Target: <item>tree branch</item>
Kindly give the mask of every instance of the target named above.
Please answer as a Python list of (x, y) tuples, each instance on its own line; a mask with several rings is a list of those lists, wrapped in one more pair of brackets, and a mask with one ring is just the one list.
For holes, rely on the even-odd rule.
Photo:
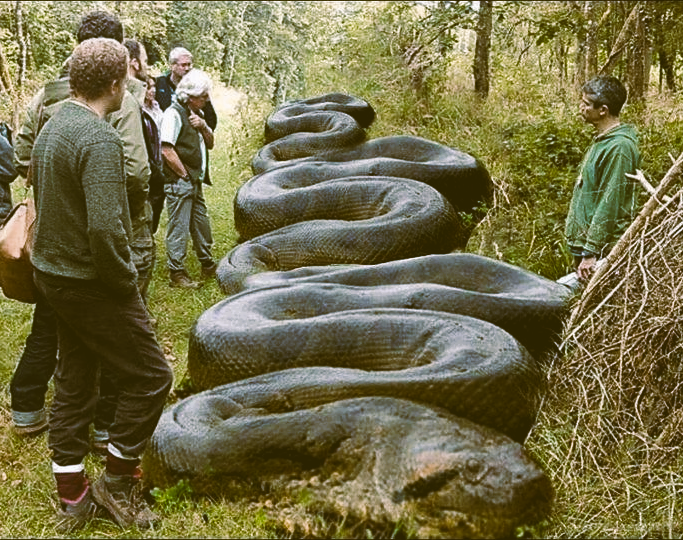
[[(648, 181), (641, 170), (636, 170), (636, 174), (632, 174), (626, 173), (626, 176), (633, 179), (638, 180), (644, 188), (649, 194), (653, 196), (656, 194), (656, 190)], [(667, 196), (663, 196), (662, 199), (666, 204), (672, 199)]]
[(626, 46), (634, 31), (637, 21), (641, 5), (641, 2), (637, 2), (629, 14), (613, 46), (609, 56), (606, 62), (598, 72), (601, 75), (608, 75), (611, 73), (622, 54)]

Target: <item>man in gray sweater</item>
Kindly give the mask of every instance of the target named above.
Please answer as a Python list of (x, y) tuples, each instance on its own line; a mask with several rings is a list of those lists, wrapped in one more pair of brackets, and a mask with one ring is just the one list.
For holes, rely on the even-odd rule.
[[(172, 384), (172, 372), (158, 344), (137, 285), (137, 275), (130, 248), (132, 230), (126, 190), (123, 146), (117, 132), (104, 118), (120, 107), (126, 87), (127, 50), (115, 40), (101, 38), (85, 40), (74, 51), (70, 64), (70, 85), (72, 96), (44, 126), (36, 140), (31, 159), (37, 214), (32, 260), (37, 287), (56, 314), (61, 352), (54, 378), (55, 392), (49, 426), (49, 446), (52, 452), (52, 467), (61, 504), (58, 525), (59, 532), (68, 532), (84, 525), (95, 514), (96, 502), (105, 507), (121, 526), (147, 528), (157, 521), (137, 487), (140, 477), (139, 463), (141, 455), (156, 426)], [(115, 377), (119, 392), (114, 423), (110, 426), (106, 470), (91, 488), (82, 462), (89, 451), (89, 426), (93, 419), (98, 390), (97, 379), (100, 367)]]

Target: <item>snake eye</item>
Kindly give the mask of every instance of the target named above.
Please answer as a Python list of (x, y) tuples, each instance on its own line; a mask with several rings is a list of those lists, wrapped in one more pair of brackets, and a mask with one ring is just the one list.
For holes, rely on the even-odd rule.
[(465, 466), (465, 474), (470, 482), (479, 482), (485, 475), (488, 469), (488, 467), (480, 461), (471, 457), (467, 462)]

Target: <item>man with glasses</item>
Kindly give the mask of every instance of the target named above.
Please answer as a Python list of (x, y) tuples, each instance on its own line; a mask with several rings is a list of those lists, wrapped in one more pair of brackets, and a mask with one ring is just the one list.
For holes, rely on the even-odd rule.
[[(193, 67), (193, 57), (189, 50), (182, 47), (176, 47), (169, 52), (169, 66), (170, 68), (168, 72), (156, 78), (156, 94), (155, 98), (159, 105), (163, 112), (172, 104), (176, 91), (177, 86), (182, 79)], [(217, 116), (210, 100), (207, 100), (206, 104), (201, 108), (204, 114), (204, 118), (211, 129), (215, 131), (217, 124)]]

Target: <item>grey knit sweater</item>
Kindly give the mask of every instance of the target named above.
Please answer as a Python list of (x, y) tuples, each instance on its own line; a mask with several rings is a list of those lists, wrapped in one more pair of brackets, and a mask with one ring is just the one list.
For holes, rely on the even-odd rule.
[(85, 280), (98, 280), (113, 293), (129, 295), (136, 291), (137, 274), (131, 259), (129, 244), (131, 226), (125, 182), (123, 148), (119, 135), (113, 127), (82, 105), (69, 101), (46, 123), (36, 140), (31, 160), (37, 215), (32, 262), (37, 269), (48, 274)]

